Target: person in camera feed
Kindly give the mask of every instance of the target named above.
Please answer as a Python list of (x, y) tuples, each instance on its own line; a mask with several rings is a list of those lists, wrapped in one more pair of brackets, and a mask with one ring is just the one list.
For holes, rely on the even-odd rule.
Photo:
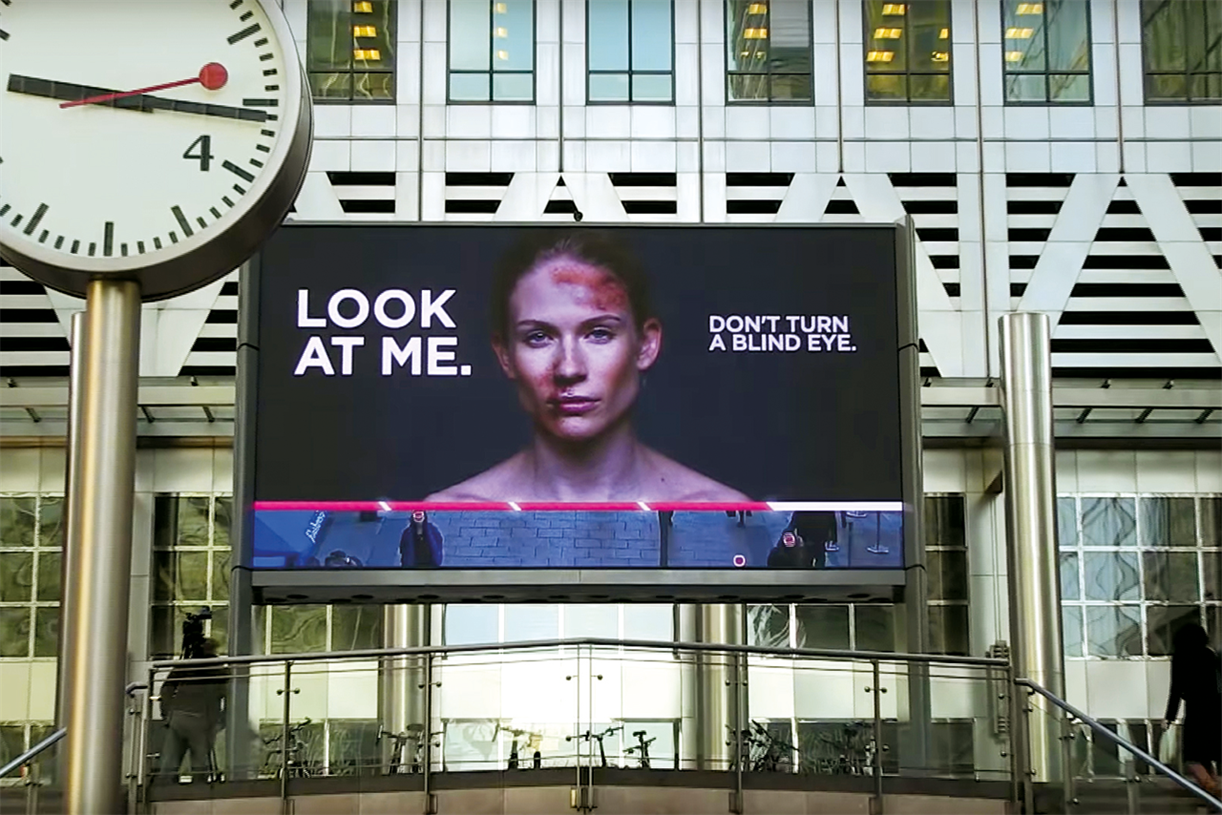
[(663, 346), (663, 326), (651, 308), (645, 273), (636, 257), (607, 233), (589, 229), (550, 233), (531, 232), (504, 256), (496, 271), (491, 300), (493, 349), (503, 371), (516, 387), (520, 404), (533, 422), (533, 438), (525, 449), (487, 470), (428, 497), (429, 501), (747, 501), (748, 497), (655, 451), (636, 438), (632, 413), (642, 386), (642, 376), (656, 363)]
[(813, 562), (813, 552), (807, 544), (798, 534), (791, 530), (783, 532), (780, 539), (770, 552), (767, 559), (768, 568), (799, 569), (811, 568)]
[(400, 539), (399, 545), (400, 565), (405, 568), (435, 568), (442, 565), (443, 555), (443, 536), (436, 525), (428, 521), (426, 511), (415, 510)]
[(1219, 770), (1222, 763), (1222, 664), (1218, 653), (1209, 647), (1208, 633), (1198, 623), (1187, 623), (1177, 630), (1173, 639), (1173, 655), (1171, 667), (1171, 681), (1165, 719), (1168, 728), (1176, 721), (1182, 700), (1185, 707), (1181, 750), (1185, 767), (1200, 786), (1215, 795), (1219, 794)]
[(807, 544), (812, 554), (812, 565), (816, 568), (824, 568), (826, 563), (827, 543), (838, 541), (838, 526), (835, 512), (815, 511), (796, 511), (792, 515), (786, 530), (796, 532)]

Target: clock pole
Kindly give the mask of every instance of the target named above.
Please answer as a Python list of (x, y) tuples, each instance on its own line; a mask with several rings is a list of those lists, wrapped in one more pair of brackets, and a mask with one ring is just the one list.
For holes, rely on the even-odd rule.
[(138, 281), (96, 278), (87, 284), (87, 315), (81, 360), (77, 454), (71, 473), (70, 499), (78, 510), (68, 532), (69, 561), (76, 567), (67, 576), (67, 612), (63, 695), (66, 711), (65, 810), (72, 815), (92, 815), (122, 811), (122, 743), (131, 567), (141, 293)]

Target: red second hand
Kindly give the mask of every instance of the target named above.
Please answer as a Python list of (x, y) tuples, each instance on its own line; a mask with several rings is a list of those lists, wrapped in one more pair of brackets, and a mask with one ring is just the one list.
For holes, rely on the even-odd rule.
[(96, 104), (197, 83), (209, 90), (220, 90), (227, 82), (228, 74), (223, 65), (213, 62), (205, 65), (195, 77), (124, 92), (111, 93), (60, 103), (60, 108), (67, 108), (91, 104)]

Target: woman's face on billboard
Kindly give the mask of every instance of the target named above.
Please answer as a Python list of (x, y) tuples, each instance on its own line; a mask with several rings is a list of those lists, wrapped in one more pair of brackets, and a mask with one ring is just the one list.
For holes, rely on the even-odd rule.
[(560, 439), (578, 441), (595, 438), (628, 413), (639, 392), (639, 374), (653, 364), (660, 350), (661, 328), (657, 320), (650, 318), (638, 330), (627, 292), (619, 278), (606, 270), (566, 256), (544, 261), (519, 278), (509, 300), (507, 335), (495, 343), (495, 349), (505, 374), (516, 383), (521, 404), (539, 428)]

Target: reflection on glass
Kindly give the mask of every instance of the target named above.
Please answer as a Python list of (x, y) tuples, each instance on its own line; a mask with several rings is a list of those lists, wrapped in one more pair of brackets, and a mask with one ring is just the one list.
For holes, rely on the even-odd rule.
[(41, 602), (58, 602), (61, 597), (61, 579), (62, 557), (59, 551), (49, 552), (44, 551), (39, 553), (38, 563), (37, 600)]
[(1216, 497), (1201, 497), (1199, 501), (1201, 545), (1205, 547), (1216, 548), (1222, 545), (1222, 498)]
[(9, 547), (33, 547), (35, 543), (35, 528), (36, 506), (34, 497), (0, 497), (0, 546)]
[(674, 609), (671, 605), (649, 604), (627, 604), (622, 607), (623, 613), (623, 637), (629, 640), (653, 640), (669, 642), (675, 641), (674, 618)]
[(579, 638), (583, 637), (613, 639), (619, 635), (619, 606), (607, 604), (575, 604), (564, 606), (564, 638)]
[(1003, 62), (1006, 74), (1007, 102), (1089, 102), (1090, 44), (1088, 0), (1045, 0), (1041, 3), (1034, 3), (1005, 0), (1003, 27)]
[(895, 650), (895, 607), (891, 605), (857, 605), (854, 607), (855, 637), (854, 647), (858, 650), (891, 652)]
[(1103, 607), (1087, 607), (1087, 638), (1089, 645), (1089, 655), (1105, 657), (1140, 656), (1142, 652), (1140, 610), (1138, 606), (1107, 606)]
[(1063, 650), (1066, 657), (1079, 657), (1084, 655), (1083, 646), (1083, 608), (1079, 606), (1062, 606)]
[(1133, 498), (1111, 497), (1083, 497), (1081, 501), (1082, 511), (1082, 541), (1084, 546), (1115, 547), (1128, 547), (1135, 546), (1137, 542), (1135, 512), (1135, 502)]
[(957, 656), (968, 656), (968, 610), (966, 606), (935, 606), (928, 608), (930, 653)]
[(1076, 546), (1078, 542), (1077, 521), (1077, 508), (1076, 499), (1072, 497), (1057, 497), (1057, 520), (1058, 542), (1060, 547), (1065, 548)]
[(927, 569), (929, 577), (929, 598), (935, 600), (967, 600), (967, 552), (960, 550), (935, 550), (927, 553)]
[(347, 0), (311, 0), (307, 5), (306, 65), (313, 97), (321, 101), (393, 100), (397, 12), (393, 0), (364, 0), (358, 3)]
[(1080, 600), (1079, 579), (1079, 556), (1075, 553), (1061, 553), (1059, 557), (1059, 568), (1062, 600)]
[(1207, 551), (1202, 554), (1202, 566), (1204, 599), (1208, 601), (1217, 601), (1222, 600), (1222, 554), (1216, 551)]
[(48, 548), (62, 548), (65, 534), (64, 519), (64, 498), (57, 496), (41, 496), (39, 503), (38, 534), (38, 546)]
[(279, 606), (271, 608), (271, 633), (270, 654), (322, 652), (327, 648), (327, 610), (326, 606), (308, 605), (299, 606)]
[(1145, 599), (1156, 601), (1179, 601), (1194, 602), (1198, 600), (1200, 595), (1197, 555), (1195, 552), (1181, 552), (1147, 551), (1142, 553)]
[(451, 101), (467, 101), (528, 102), (534, 99), (534, 8), (532, 0), (452, 0), (449, 4), (449, 92)]
[(1156, 606), (1147, 606), (1147, 621), (1149, 635), (1147, 645), (1148, 656), (1169, 656), (1172, 652), (1175, 632), (1186, 623), (1200, 623), (1200, 608), (1195, 605), (1178, 605)]
[(849, 617), (849, 606), (829, 605), (797, 605), (796, 610), (797, 634), (797, 644), (799, 648), (847, 650), (850, 646)]
[(498, 629), (499, 613), (497, 606), (487, 605), (449, 604), (444, 607), (444, 619), (443, 634), (445, 645), (457, 645), (491, 643), (499, 641)]
[(0, 607), (0, 657), (27, 657), (29, 653), (29, 637), (31, 622), (31, 607)]
[(1144, 547), (1192, 547), (1196, 545), (1196, 536), (1194, 499), (1185, 497), (1142, 497), (1140, 501), (1140, 513), (1141, 521), (1139, 542)]
[(748, 644), (753, 646), (783, 648), (789, 647), (790, 610), (788, 605), (756, 605), (748, 607)]
[(1193, 102), (1222, 99), (1222, 14), (1217, 3), (1206, 0), (1142, 0), (1143, 50), (1147, 101)]
[(32, 599), (34, 576), (34, 553), (30, 551), (18, 551), (14, 552), (0, 552), (0, 602), (28, 602)]
[(921, 2), (900, 4), (865, 0), (865, 18), (866, 99), (871, 102), (948, 103), (951, 99), (950, 70), (952, 49), (950, 0), (925, 0)]
[(1140, 584), (1136, 552), (1086, 552), (1084, 556), (1085, 594), (1087, 600), (1110, 601), (1139, 599)]
[(34, 657), (57, 657), (59, 637), (59, 612), (57, 608), (51, 608), (44, 607), (34, 609)]
[(804, 0), (774, 0), (764, 3), (745, 0), (726, 0), (726, 35), (728, 86), (730, 98), (736, 100), (810, 101), (811, 97), (811, 47), (810, 4)]
[(383, 606), (342, 605), (332, 608), (332, 632), (331, 650), (338, 651), (373, 649), (383, 647)]
[(559, 607), (554, 605), (530, 604), (509, 604), (504, 607), (504, 642), (554, 639), (559, 636)]

